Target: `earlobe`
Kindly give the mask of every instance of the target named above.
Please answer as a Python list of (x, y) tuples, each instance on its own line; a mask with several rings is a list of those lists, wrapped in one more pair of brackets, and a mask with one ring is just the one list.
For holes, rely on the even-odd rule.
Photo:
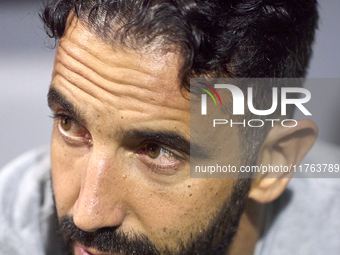
[[(292, 166), (299, 165), (308, 152), (312, 147), (317, 137), (318, 129), (315, 123), (310, 120), (298, 120), (298, 124), (294, 127), (284, 127), (280, 125), (274, 126), (269, 132), (261, 147), (258, 158), (258, 165), (266, 166), (268, 170), (267, 174), (263, 174), (258, 178), (253, 181), (252, 187), (249, 193), (249, 197), (261, 203), (267, 203), (276, 199), (284, 190), (294, 173), (286, 170), (291, 170)], [(277, 172), (271, 173), (269, 172), (271, 166), (273, 170), (276, 167)], [(285, 172), (284, 167), (286, 167)]]

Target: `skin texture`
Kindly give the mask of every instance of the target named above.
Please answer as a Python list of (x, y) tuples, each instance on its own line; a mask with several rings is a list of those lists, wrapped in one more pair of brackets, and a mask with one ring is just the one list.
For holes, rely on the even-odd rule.
[[(172, 249), (176, 248), (179, 240), (188, 240), (191, 234), (198, 233), (207, 226), (212, 215), (219, 211), (231, 192), (233, 179), (190, 179), (189, 156), (170, 148), (178, 157), (150, 158), (145, 152), (145, 145), (155, 142), (131, 137), (127, 132), (134, 130), (173, 131), (189, 140), (190, 130), (190, 106), (188, 96), (182, 89), (177, 77), (181, 62), (177, 52), (137, 52), (132, 50), (114, 47), (101, 42), (74, 18), (70, 17), (66, 32), (60, 41), (57, 50), (51, 86), (76, 108), (82, 120), (77, 119), (82, 125), (71, 124), (71, 129), (66, 132), (60, 127), (61, 119), (56, 117), (53, 131), (51, 149), (52, 177), (58, 216), (71, 215), (77, 227), (85, 231), (92, 232), (105, 227), (116, 227), (124, 233), (140, 233), (146, 235), (158, 248), (166, 245)], [(231, 163), (238, 166), (238, 141), (236, 136), (229, 136), (233, 149), (230, 153)], [(57, 102), (49, 105), (56, 115), (68, 116), (69, 112)], [(168, 163), (167, 169), (153, 166)]]
[[(190, 135), (190, 108), (189, 93), (182, 89), (177, 75), (182, 63), (176, 48), (161, 51), (154, 47), (135, 50), (106, 44), (89, 31), (71, 14), (68, 19), (66, 30), (58, 45), (52, 78), (50, 108), (56, 116), (53, 130), (51, 148), (52, 179), (58, 218), (68, 216), (73, 218), (74, 224), (83, 231), (92, 232), (107, 228), (114, 228), (128, 236), (143, 234), (159, 249), (166, 248), (176, 251), (180, 241), (186, 241), (205, 230), (209, 225), (211, 219), (221, 208), (232, 193), (233, 179), (214, 179), (190, 178), (189, 154), (180, 148), (176, 148), (177, 139), (166, 139), (159, 142), (159, 136), (136, 136), (136, 131), (153, 133), (168, 132), (179, 135), (189, 141)], [(254, 180), (249, 195), (249, 199), (234, 240), (227, 253), (231, 255), (252, 255), (261, 225), (262, 204), (273, 201), (281, 194), (288, 183), (291, 176), (280, 176), (285, 178), (266, 178)], [(317, 135), (317, 128), (313, 122), (305, 120), (293, 128), (284, 128), (278, 125), (271, 129), (259, 152), (258, 164), (284, 165), (299, 164), (313, 144)], [(214, 149), (225, 152), (225, 159), (230, 165), (239, 166), (241, 156), (239, 138), (235, 130), (225, 129), (223, 134), (215, 133), (207, 134), (204, 141), (196, 141), (200, 146), (208, 145), (211, 138), (222, 137), (226, 139), (226, 147)], [(152, 157), (148, 150), (149, 146), (162, 148), (158, 157)], [(92, 249), (88, 250), (94, 254), (108, 254)], [(76, 245), (76, 255), (83, 248)]]

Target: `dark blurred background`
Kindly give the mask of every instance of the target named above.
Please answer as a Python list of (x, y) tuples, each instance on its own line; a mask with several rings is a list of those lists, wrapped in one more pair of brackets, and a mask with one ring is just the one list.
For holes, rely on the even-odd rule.
[[(7, 162), (16, 156), (32, 148), (49, 142), (52, 123), (46, 101), (46, 95), (53, 65), (54, 49), (51, 49), (55, 41), (48, 39), (43, 30), (43, 26), (37, 14), (42, 7), (41, 1), (37, 0), (0, 0), (0, 138), (0, 168)], [(309, 78), (340, 78), (340, 0), (323, 0), (319, 2), (321, 18), (313, 58), (309, 72)], [(313, 88), (312, 97), (319, 98), (307, 106), (320, 128), (320, 138), (331, 143), (340, 145), (340, 99), (340, 82), (339, 86), (335, 86), (331, 89), (325, 89), (320, 86)]]

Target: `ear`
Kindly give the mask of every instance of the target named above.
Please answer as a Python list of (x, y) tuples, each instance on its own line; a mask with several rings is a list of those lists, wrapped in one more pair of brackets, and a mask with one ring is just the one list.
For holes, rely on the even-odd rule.
[[(298, 166), (311, 148), (315, 142), (318, 133), (318, 129), (315, 123), (310, 120), (297, 120), (298, 124), (294, 127), (284, 127), (280, 125), (275, 125), (269, 132), (261, 147), (258, 157), (258, 165), (278, 167), (285, 166), (289, 167), (294, 165)], [(267, 203), (276, 199), (284, 190), (294, 173), (290, 172), (279, 171), (275, 173), (265, 175), (260, 178), (254, 180), (249, 193), (249, 197), (260, 203)]]

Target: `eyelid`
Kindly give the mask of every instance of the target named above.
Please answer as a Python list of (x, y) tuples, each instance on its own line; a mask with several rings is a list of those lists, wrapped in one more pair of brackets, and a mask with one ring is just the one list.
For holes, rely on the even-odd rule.
[(149, 140), (151, 141), (144, 141), (140, 147), (144, 147), (150, 144), (155, 144), (159, 146), (162, 149), (173, 155), (170, 156), (172, 156), (179, 160), (183, 160), (186, 159), (185, 153), (182, 152), (175, 149), (170, 146), (160, 142), (153, 140)]
[(76, 123), (81, 126), (83, 126), (85, 127), (85, 125), (83, 125), (81, 121), (77, 120), (77, 118), (76, 118), (61, 106), (59, 105), (58, 104), (55, 108), (51, 108), (52, 114), (52, 116), (51, 117), (55, 119), (60, 119), (62, 117), (68, 117), (73, 120), (75, 124)]
[(180, 166), (184, 163), (185, 159), (185, 157), (180, 156), (170, 148), (167, 146), (161, 143), (153, 141), (145, 141), (140, 147), (140, 149), (145, 149), (148, 144), (155, 144), (159, 146), (163, 152), (164, 153), (168, 152), (175, 160), (175, 162), (167, 164), (165, 164), (157, 163), (157, 160), (152, 158), (148, 156), (146, 152), (143, 154), (137, 154), (138, 157), (140, 161), (141, 161), (146, 165), (149, 170), (157, 174), (170, 176), (171, 175), (175, 174)]
[(70, 119), (69, 120), (73, 122), (73, 124), (79, 127), (80, 128), (84, 128), (89, 134), (89, 131), (81, 124), (74, 118), (68, 114), (63, 112), (64, 113), (53, 113), (52, 119), (53, 117), (54, 119), (59, 122), (57, 124), (59, 132), (66, 141), (71, 143), (73, 144), (75, 143), (80, 145), (83, 144), (93, 145), (92, 139), (87, 139), (83, 137), (79, 137), (68, 135), (60, 126), (61, 120), (66, 117)]
[(69, 120), (72, 120), (74, 124), (78, 125), (79, 126), (83, 126), (83, 125), (79, 123), (76, 119), (69, 115), (65, 113), (53, 113), (53, 114), (52, 118), (58, 120), (59, 120), (64, 117), (67, 117), (71, 119)]

